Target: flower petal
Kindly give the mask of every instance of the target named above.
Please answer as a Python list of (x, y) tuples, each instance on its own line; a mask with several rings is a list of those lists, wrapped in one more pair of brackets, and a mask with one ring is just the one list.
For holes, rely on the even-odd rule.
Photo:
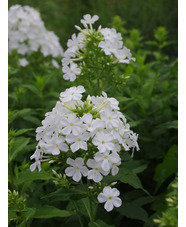
[(116, 207), (120, 207), (122, 204), (122, 200), (121, 199), (117, 197), (113, 197), (112, 200), (113, 205)]
[(107, 201), (107, 197), (102, 193), (100, 193), (97, 198), (100, 203), (103, 203)]
[(71, 167), (67, 167), (65, 170), (65, 174), (70, 177), (72, 177), (73, 176), (75, 172), (75, 168)]
[(106, 212), (111, 212), (109, 211), (113, 210), (114, 207), (112, 202), (109, 200), (105, 203), (104, 208), (108, 211)]
[(76, 171), (72, 178), (74, 181), (79, 182), (82, 176), (80, 172), (81, 171)]

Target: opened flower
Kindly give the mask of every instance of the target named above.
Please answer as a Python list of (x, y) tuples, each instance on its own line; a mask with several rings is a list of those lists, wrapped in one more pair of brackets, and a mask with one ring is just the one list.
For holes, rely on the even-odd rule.
[(120, 192), (115, 188), (112, 189), (110, 186), (108, 186), (104, 188), (102, 193), (99, 194), (97, 198), (100, 203), (105, 203), (104, 208), (108, 211), (106, 212), (110, 212), (115, 207), (120, 207), (122, 203), (121, 199), (118, 197), (120, 194)]
[(88, 172), (88, 170), (86, 166), (84, 166), (84, 162), (82, 158), (77, 158), (74, 160), (70, 158), (67, 159), (67, 164), (71, 165), (71, 167), (67, 167), (65, 170), (65, 174), (70, 177), (72, 177), (73, 180), (77, 182), (79, 182), (81, 180), (82, 176), (83, 174), (83, 176), (87, 176)]

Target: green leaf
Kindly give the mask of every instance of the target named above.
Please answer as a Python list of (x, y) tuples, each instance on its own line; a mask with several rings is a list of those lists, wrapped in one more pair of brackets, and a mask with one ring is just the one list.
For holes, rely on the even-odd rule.
[(122, 167), (120, 167), (119, 173), (115, 176), (109, 176), (105, 177), (105, 181), (109, 183), (113, 182), (114, 181), (119, 181), (130, 185), (136, 189), (140, 189), (144, 190), (144, 189), (139, 178), (132, 170)]
[(18, 178), (17, 177), (16, 182), (18, 185), (24, 183), (36, 180), (48, 180), (53, 179), (52, 172), (53, 171), (49, 171), (47, 172), (43, 170), (39, 172), (36, 170), (33, 172), (30, 171), (30, 169), (28, 169), (26, 170), (20, 174)]
[(93, 222), (91, 222), (87, 225), (90, 227), (114, 227), (114, 225), (109, 225), (104, 222), (101, 220), (97, 220)]
[(60, 188), (60, 189), (45, 196), (42, 198), (48, 198), (49, 200), (54, 202), (59, 201), (67, 201), (71, 199), (73, 200), (77, 200), (87, 197), (87, 194), (84, 192), (78, 189), (73, 189), (75, 188), (70, 189)]
[(31, 128), (29, 129), (21, 129), (17, 131), (11, 131), (10, 129), (9, 133), (9, 137), (10, 136), (14, 137), (19, 136), (29, 131), (32, 131), (36, 129)]
[(8, 115), (8, 123), (10, 124), (11, 123), (17, 118), (21, 116), (27, 115), (35, 112), (31, 109), (27, 108), (24, 109), (20, 110), (15, 110), (13, 111), (9, 110)]
[(133, 160), (124, 163), (125, 168), (127, 168), (131, 170), (132, 170), (133, 173), (137, 174), (142, 172), (147, 168), (148, 164), (148, 163), (142, 160), (135, 160), (131, 159)]
[(10, 150), (9, 158), (9, 162), (13, 161), (16, 157), (24, 153), (24, 149), (28, 144), (30, 142), (30, 138), (20, 137), (18, 138), (16, 138), (11, 149)]
[(25, 84), (27, 85), (23, 85), (23, 87), (29, 89), (31, 92), (40, 97), (41, 94), (38, 88), (35, 86), (31, 84)]
[(123, 203), (121, 207), (116, 210), (124, 216), (132, 219), (142, 220), (141, 221), (147, 222), (148, 218), (148, 213), (142, 208), (135, 203), (135, 201), (133, 202), (123, 202)]
[(158, 165), (157, 166), (155, 171), (154, 180), (157, 181), (157, 186), (156, 184), (155, 193), (159, 189), (162, 183), (170, 176), (176, 173), (178, 169), (178, 156), (177, 158), (178, 152), (178, 147), (177, 145), (173, 145), (168, 151), (165, 157), (164, 158), (163, 162)]
[(37, 118), (33, 116), (24, 116), (23, 119), (32, 123), (33, 123), (38, 126), (39, 125), (41, 124), (40, 120)]
[(162, 128), (166, 128), (171, 129), (171, 128), (176, 129), (178, 129), (178, 120), (173, 120), (175, 121), (169, 121), (158, 126), (158, 127)]
[(40, 208), (36, 210), (34, 217), (35, 218), (42, 218), (47, 219), (45, 218), (61, 217), (68, 217), (74, 215), (74, 213), (70, 211), (65, 210), (61, 210), (53, 206), (46, 205), (42, 207), (40, 207)]
[(122, 197), (122, 202), (123, 200), (122, 206), (119, 208), (117, 208), (117, 211), (123, 215), (129, 218), (134, 219), (140, 220), (146, 222), (148, 221), (148, 213), (141, 207), (145, 205), (153, 202), (155, 198), (151, 196), (143, 196), (144, 193), (138, 190), (134, 190), (124, 194)]

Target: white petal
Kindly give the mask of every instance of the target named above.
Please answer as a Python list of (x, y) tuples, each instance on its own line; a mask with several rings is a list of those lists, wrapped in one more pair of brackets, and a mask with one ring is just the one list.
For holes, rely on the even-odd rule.
[(108, 211), (106, 212), (111, 212), (109, 211), (113, 210), (114, 207), (112, 202), (109, 200), (105, 203), (104, 208)]
[(120, 193), (118, 189), (114, 188), (112, 190), (112, 196), (116, 197), (120, 195)]
[(74, 181), (79, 182), (81, 178), (82, 175), (81, 175), (80, 171), (76, 171), (72, 178)]
[(76, 142), (70, 146), (71, 149), (73, 153), (77, 151), (80, 147), (79, 146), (79, 142)]
[(30, 166), (30, 171), (33, 172), (36, 168), (36, 162), (34, 163)]
[(65, 170), (65, 174), (70, 177), (72, 177), (73, 176), (75, 172), (75, 168), (71, 167), (67, 167)]
[(84, 165), (84, 163), (83, 158), (78, 157), (78, 158), (75, 159), (76, 166), (78, 166), (79, 167)]
[(113, 199), (112, 197), (112, 202), (115, 207), (120, 207), (122, 204), (122, 200), (119, 198), (118, 197), (114, 197)]
[(103, 203), (107, 201), (107, 197), (102, 193), (100, 193), (97, 198), (100, 203)]
[(117, 175), (118, 171), (119, 173), (119, 168), (117, 166), (113, 166), (111, 172), (111, 173), (113, 176)]
[(88, 177), (86, 178), (90, 179), (93, 179), (94, 175), (94, 170), (89, 170), (88, 173)]
[(74, 166), (75, 162), (73, 159), (69, 158), (68, 158), (66, 162), (68, 164), (72, 166)]
[(101, 181), (103, 177), (98, 171), (95, 171), (93, 180), (97, 183)]
[(96, 164), (95, 160), (91, 159), (88, 159), (87, 164), (88, 167), (93, 168), (95, 167), (95, 162)]
[(87, 176), (88, 175), (88, 171), (87, 167), (84, 166), (80, 168), (80, 170), (83, 175), (83, 176)]
[(108, 161), (108, 159), (104, 159), (101, 165), (101, 166), (104, 171), (109, 171), (110, 169), (110, 165)]
[(83, 141), (80, 143), (80, 148), (84, 150), (87, 150), (87, 143)]

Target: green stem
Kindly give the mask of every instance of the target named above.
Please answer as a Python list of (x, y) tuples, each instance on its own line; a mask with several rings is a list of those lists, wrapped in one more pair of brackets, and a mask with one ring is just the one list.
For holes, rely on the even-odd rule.
[(76, 210), (76, 214), (80, 223), (81, 227), (83, 227), (83, 225), (80, 215), (78, 213), (79, 211), (77, 206), (74, 200), (72, 200), (73, 203)]
[[(92, 207), (92, 203), (90, 198), (91, 194), (90, 189), (88, 189), (88, 195), (87, 200), (88, 198), (88, 204), (90, 217), (90, 221), (93, 222), (94, 221), (94, 217)], [(89, 180), (87, 180), (87, 184), (89, 188)]]
[[(86, 192), (87, 196), (87, 201), (88, 205), (87, 210), (90, 220), (90, 222), (93, 222), (94, 221), (94, 217), (92, 207), (92, 203), (90, 198), (91, 194), (90, 190), (88, 188), (88, 192), (84, 186), (83, 182), (82, 181), (81, 179), (81, 184), (84, 191)], [(89, 182), (87, 179), (87, 185), (89, 188)]]
[(91, 223), (92, 222), (94, 222), (94, 219), (92, 209), (92, 203), (90, 197), (89, 196), (87, 197), (88, 201), (89, 213)]

